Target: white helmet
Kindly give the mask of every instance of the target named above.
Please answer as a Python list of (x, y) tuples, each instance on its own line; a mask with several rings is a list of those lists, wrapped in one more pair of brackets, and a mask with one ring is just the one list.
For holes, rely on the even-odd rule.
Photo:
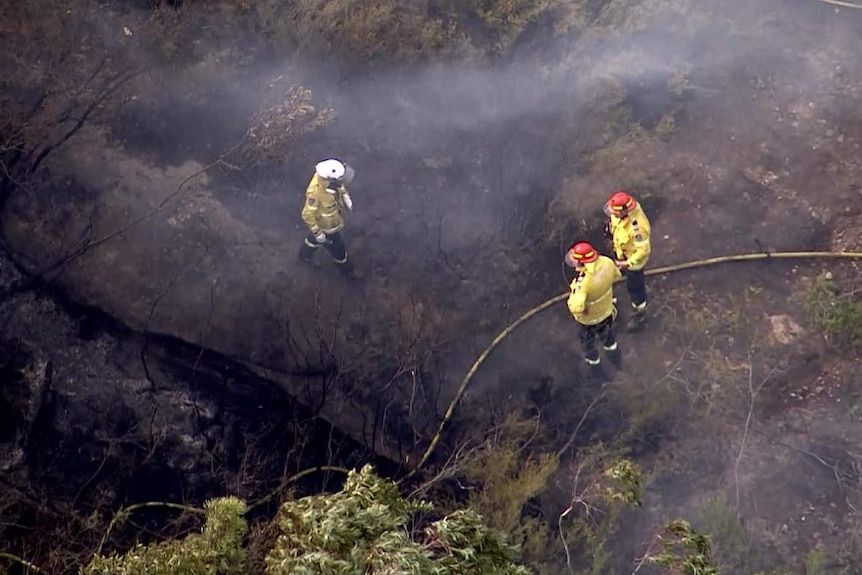
[(342, 180), (345, 174), (345, 167), (343, 163), (335, 159), (327, 159), (316, 164), (315, 169), (317, 175), (328, 180)]

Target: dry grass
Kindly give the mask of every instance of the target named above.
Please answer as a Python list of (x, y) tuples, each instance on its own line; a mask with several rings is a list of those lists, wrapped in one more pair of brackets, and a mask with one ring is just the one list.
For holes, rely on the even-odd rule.
[(557, 33), (565, 33), (582, 27), (585, 23), (585, 11), (587, 3), (585, 0), (468, 0), (467, 4), (472, 12), (482, 20), (494, 37), (494, 51), (502, 53), (509, 49), (522, 33), (544, 18), (550, 18), (553, 22), (553, 30)]
[(409, 61), (456, 57), (465, 59), (506, 52), (521, 35), (543, 19), (549, 23), (553, 34), (564, 34), (583, 27), (585, 0), (470, 0), (465, 3), (451, 1), (440, 4), (426, 0), (415, 0), (406, 3), (395, 0), (371, 0), (361, 3), (344, 0), (304, 0), (297, 2), (282, 0), (226, 0), (221, 4), (224, 15), (229, 18), (250, 16), (259, 32), (276, 41), (296, 47), (319, 45), (327, 48), (329, 52), (349, 61), (381, 58), (392, 61)]
[(252, 17), (259, 31), (274, 40), (300, 46), (326, 46), (331, 53), (346, 59), (372, 59), (380, 57), (395, 60), (404, 60), (431, 55), (444, 55), (459, 52), (465, 45), (465, 38), (452, 18), (430, 16), (430, 2), (419, 0), (407, 4), (391, 0), (371, 0), (359, 3), (348, 0), (303, 0), (299, 3), (285, 0), (262, 0), (255, 2), (241, 0), (237, 2), (224, 2), (225, 10), (231, 13), (239, 12)]

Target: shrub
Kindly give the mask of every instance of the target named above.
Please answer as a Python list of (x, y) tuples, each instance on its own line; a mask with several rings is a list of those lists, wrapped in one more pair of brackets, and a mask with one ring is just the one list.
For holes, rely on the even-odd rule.
[(792, 296), (804, 307), (812, 324), (830, 340), (838, 345), (851, 345), (862, 341), (862, 303), (853, 300), (853, 293), (842, 293), (828, 274), (819, 276), (803, 291)]
[(97, 554), (87, 566), (82, 569), (81, 575), (173, 575), (177, 573), (188, 575), (245, 575), (245, 551), (243, 547), (243, 540), (247, 531), (247, 524), (243, 516), (247, 509), (245, 502), (233, 497), (210, 500), (205, 506), (206, 520), (202, 533), (190, 535), (181, 540), (174, 540), (148, 545), (138, 544), (123, 555), (102, 556)]
[[(470, 509), (457, 511), (420, 529), (412, 520), (415, 513), (432, 511), (431, 503), (403, 499), (394, 483), (378, 477), (368, 465), (361, 470), (351, 471), (342, 492), (312, 496), (284, 502), (276, 519), (279, 534), (265, 560), (267, 575), (363, 575), (367, 573), (433, 575), (528, 575), (529, 570), (516, 564), (517, 547), (507, 544), (501, 532), (489, 528), (479, 514)], [(244, 516), (248, 506), (236, 497), (210, 500), (206, 505), (206, 521), (202, 533), (175, 540), (146, 545), (138, 544), (123, 555), (95, 556), (80, 575), (244, 575), (246, 571), (246, 551), (242, 543), (248, 530)]]

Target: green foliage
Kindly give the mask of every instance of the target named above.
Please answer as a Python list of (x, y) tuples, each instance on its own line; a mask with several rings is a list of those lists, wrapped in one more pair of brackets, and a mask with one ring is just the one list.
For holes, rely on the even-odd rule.
[[(600, 444), (585, 455), (575, 474), (575, 484), (569, 508), (565, 510), (558, 520), (559, 536), (565, 539), (566, 553), (570, 569), (575, 565), (593, 575), (606, 574), (612, 555), (607, 545), (618, 528), (619, 516), (625, 508), (638, 508), (642, 506), (642, 491), (644, 480), (640, 468), (633, 462), (608, 451)], [(572, 560), (571, 548), (576, 550), (577, 559)], [(568, 524), (564, 530), (563, 519), (568, 519)], [(583, 512), (579, 514), (572, 513), (579, 510)]]
[(569, 508), (558, 518), (559, 510), (548, 519), (544, 515), (526, 514), (525, 507), (542, 508), (542, 499), (552, 478), (559, 475), (559, 454), (542, 453), (535, 445), (538, 423), (535, 419), (525, 419), (511, 414), (481, 446), (463, 460), (463, 473), (468, 483), (478, 486), (469, 496), (469, 505), (486, 519), (490, 527), (500, 530), (522, 549), (524, 560), (541, 573), (559, 573), (559, 560), (564, 557), (599, 574), (611, 555), (604, 546), (615, 530), (618, 514), (625, 507), (640, 507), (643, 478), (637, 465), (607, 452), (601, 447), (584, 454), (572, 474), (562, 474), (562, 480), (571, 480), (576, 493)]
[(829, 564), (829, 558), (825, 551), (821, 549), (815, 549), (808, 553), (805, 558), (805, 575), (824, 575)]
[(704, 507), (701, 513), (701, 522), (703, 526), (703, 531), (710, 536), (713, 546), (713, 556), (720, 567), (725, 571), (742, 572), (744, 565), (752, 559), (752, 546), (749, 540), (749, 535), (744, 527), (740, 522), (736, 511), (721, 498), (717, 498), (709, 501)]
[(124, 555), (97, 556), (81, 570), (81, 575), (212, 575), (245, 575), (245, 551), (243, 547), (243, 540), (247, 531), (247, 524), (243, 516), (247, 510), (246, 504), (233, 496), (209, 501), (205, 506), (206, 520), (202, 533), (190, 535), (183, 539), (163, 542), (146, 546), (139, 543)]
[(603, 475), (611, 483), (603, 487), (603, 494), (608, 503), (621, 503), (625, 505), (638, 508), (642, 506), (643, 477), (640, 469), (633, 461), (626, 459), (617, 459), (606, 470)]
[(651, 563), (663, 568), (663, 573), (670, 575), (720, 575), (712, 557), (712, 544), (708, 537), (693, 530), (690, 524), (683, 520), (675, 520), (666, 523), (663, 529), (664, 533), (658, 536), (659, 551), (648, 555), (647, 560)]
[(432, 524), (426, 531), (427, 545), (439, 559), (439, 567), (422, 573), (457, 575), (499, 574), (504, 575), (529, 575), (529, 570), (515, 564), (516, 548), (507, 544), (499, 531), (488, 528), (479, 514), (469, 509), (455, 512), (447, 517)]
[(853, 293), (841, 293), (829, 274), (824, 274), (817, 277), (804, 291), (793, 296), (804, 308), (814, 326), (821, 331), (832, 341), (839, 345), (850, 345), (862, 342), (862, 304), (852, 299)]
[(466, 463), (465, 472), (469, 481), (481, 484), (483, 488), (470, 498), (470, 504), (486, 517), (491, 525), (508, 532), (512, 531), (520, 522), (522, 509), (527, 502), (544, 490), (551, 475), (558, 469), (559, 459), (553, 454), (528, 455), (522, 452), (516, 438), (507, 438), (499, 443), (486, 446)]
[[(261, 541), (274, 542), (265, 559), (265, 572), (269, 575), (364, 575), (370, 573), (432, 575), (529, 575), (529, 570), (517, 564), (518, 548), (506, 543), (503, 533), (488, 527), (478, 513), (470, 509), (457, 511), (421, 529), (412, 521), (414, 513), (429, 513), (433, 507), (425, 501), (411, 501), (401, 497), (395, 484), (376, 476), (369, 465), (358, 471), (351, 471), (343, 491), (333, 494), (323, 494), (284, 502), (274, 523), (278, 533), (274, 539), (264, 532)], [(244, 540), (248, 530), (244, 516), (248, 508), (240, 499), (229, 497), (209, 501), (205, 506), (206, 520), (202, 533), (181, 539), (146, 545), (138, 544), (123, 555), (95, 556), (80, 575), (245, 575), (248, 570)]]
[(376, 476), (369, 465), (350, 473), (343, 490), (337, 494), (312, 496), (284, 503), (277, 519), (281, 532), (274, 547), (266, 559), (267, 575), (363, 575), (367, 573), (397, 573), (424, 575), (496, 574), (527, 575), (528, 570), (515, 564), (517, 548), (505, 543), (501, 534), (488, 528), (478, 514), (473, 510), (458, 511), (432, 524), (421, 532), (409, 528), (413, 513), (431, 511), (432, 505), (423, 501), (409, 501), (401, 497), (395, 484)]
[(505, 533), (523, 549), (525, 559), (532, 564), (541, 561), (548, 552), (549, 541), (554, 539), (546, 522), (533, 517), (523, 517), (523, 509), (526, 504), (545, 490), (549, 480), (559, 467), (559, 458), (553, 454), (532, 455), (526, 448), (536, 430), (537, 422), (511, 416), (504, 422), (499, 433), (486, 441), (480, 449), (468, 457), (464, 465), (464, 474), (468, 482), (481, 485), (481, 489), (473, 492), (468, 503), (485, 518), (490, 526)]

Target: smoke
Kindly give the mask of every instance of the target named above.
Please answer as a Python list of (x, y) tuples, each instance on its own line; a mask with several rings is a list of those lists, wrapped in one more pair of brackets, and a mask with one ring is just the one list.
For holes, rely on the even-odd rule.
[[(709, 125), (732, 131), (736, 148), (774, 139), (777, 124), (794, 123), (803, 141), (817, 119), (834, 117), (836, 123), (853, 110), (852, 100), (842, 91), (847, 77), (859, 73), (858, 60), (844, 56), (855, 40), (852, 23), (815, 0), (785, 2), (648, 0), (602, 2), (595, 19), (577, 38), (556, 38), (548, 27), (510, 57), (478, 62), (419, 63), (395, 68), (344, 69), (319, 54), (287, 60), (266, 55), (261, 39), (241, 40), (239, 34), (214, 35), (212, 21), (197, 26), (173, 24), (164, 9), (157, 18), (132, 10), (99, 22), (93, 34), (105, 39), (105, 46), (153, 67), (149, 83), (126, 102), (111, 129), (129, 154), (140, 154), (153, 164), (210, 163), (239, 140), (255, 112), (272, 105), (292, 83), (312, 88), (316, 105), (333, 107), (338, 115), (331, 125), (302, 139), (286, 153), (285, 161), (251, 173), (211, 172), (213, 194), (245, 225), (288, 243), (302, 237), (298, 214), (312, 165), (324, 157), (339, 156), (357, 167), (357, 208), (349, 227), (356, 250), (377, 264), (439, 259), (439, 249), (467, 263), (490, 245), (517, 251), (530, 244), (536, 253), (555, 257), (547, 238), (577, 231), (579, 212), (561, 214), (572, 221), (563, 232), (546, 229), (552, 202), (571, 197), (588, 207), (626, 178), (642, 185), (622, 167), (597, 175), (588, 158), (595, 150), (610, 145), (636, 123), (650, 125), (678, 108), (677, 123)], [(181, 54), (170, 66), (161, 64), (163, 52), (171, 46)], [(758, 105), (767, 97), (780, 109), (770, 119)], [(460, 273), (480, 278), (484, 272), (464, 264)], [(716, 140), (715, 158), (731, 159)], [(159, 26), (165, 27), (165, 39), (155, 36)], [(592, 169), (592, 180), (578, 177)]]
[[(126, 104), (112, 129), (127, 151), (153, 162), (179, 165), (191, 158), (205, 165), (237, 143), (255, 113), (272, 105), (292, 83), (311, 88), (317, 106), (333, 106), (338, 116), (331, 125), (300, 140), (280, 161), (249, 173), (210, 171), (212, 193), (242, 224), (284, 244), (301, 240), (302, 226), (298, 217), (303, 191), (315, 163), (324, 157), (339, 156), (357, 167), (356, 208), (348, 226), (352, 250), (367, 257), (368, 264), (402, 279), (421, 277), (409, 271), (412, 260), (436, 266), (444, 252), (462, 276), (480, 281), (487, 272), (469, 264), (491, 247), (517, 253), (526, 245), (533, 251), (516, 256), (556, 258), (554, 242), (567, 243), (593, 205), (612, 188), (626, 183), (647, 186), (623, 166), (597, 172), (589, 157), (596, 150), (613, 144), (638, 122), (650, 129), (666, 114), (679, 110), (675, 117), (683, 129), (700, 124), (732, 131), (736, 149), (770, 140), (778, 123), (795, 121), (802, 141), (811, 128), (804, 114), (817, 107), (816, 117), (846, 115), (851, 106), (839, 89), (860, 64), (846, 57), (840, 67), (829, 63), (853, 42), (853, 30), (814, 0), (787, 2), (644, 0), (640, 2), (608, 2), (577, 38), (555, 38), (548, 29), (512, 56), (491, 61), (420, 63), (392, 68), (344, 69), (319, 54), (287, 60), (265, 54), (260, 39), (240, 40), (238, 35), (212, 36), (210, 24), (169, 28), (166, 39), (183, 55), (168, 67), (159, 63), (165, 46), (153, 39), (154, 22), (133, 11), (100, 23), (97, 35), (110, 38), (109, 45), (153, 67), (153, 81)], [(756, 105), (767, 96), (784, 107), (771, 119)], [(717, 139), (715, 161), (734, 161)], [(549, 216), (568, 221), (562, 229), (548, 229)], [(576, 206), (560, 212), (559, 204)]]
[[(113, 54), (150, 67), (152, 72), (127, 95), (118, 117), (106, 119), (114, 140), (79, 139), (63, 168), (102, 194), (96, 209), (86, 212), (63, 190), (26, 199), (39, 207), (21, 211), (16, 247), (23, 252), (66, 246), (94, 221), (100, 238), (148, 213), (182, 181), (212, 166), (161, 212), (91, 251), (64, 275), (70, 293), (115, 313), (128, 324), (175, 335), (287, 373), (301, 362), (286, 351), (285, 332), (306, 328), (300, 338), (336, 324), (339, 360), (350, 370), (398, 361), (414, 376), (433, 369), (415, 357), (397, 357), (419, 332), (427, 349), (447, 349), (450, 368), (460, 375), (483, 343), (519, 313), (562, 289), (558, 248), (573, 240), (610, 190), (631, 185), (679, 208), (650, 214), (656, 235), (653, 262), (667, 263), (752, 249), (753, 239), (801, 248), (823, 236), (807, 230), (822, 199), (811, 191), (856, 186), (861, 173), (836, 155), (857, 149), (862, 138), (858, 126), (862, 11), (841, 10), (815, 0), (612, 0), (601, 2), (595, 20), (575, 37), (557, 38), (547, 29), (513, 55), (491, 61), (419, 63), (390, 68), (346, 69), (321, 54), (279, 58), (267, 53), (260, 37), (245, 38), (213, 12), (174, 28), (170, 18), (133, 11), (99, 21), (93, 32)], [(346, 288), (327, 264), (320, 269), (301, 269), (294, 256), (306, 232), (300, 218), (304, 190), (317, 160), (339, 156), (358, 169), (352, 195), (357, 209), (347, 220), (348, 252), (366, 278)], [(509, 388), (513, 394), (538, 377), (569, 383), (576, 361), (573, 326), (562, 311), (518, 331), (518, 344), (491, 357), (476, 380), (474, 390)], [(240, 140), (253, 114), (271, 106), (294, 83), (312, 89), (316, 106), (332, 106), (338, 114), (335, 122), (301, 139), (278, 160), (245, 171), (219, 157)], [(676, 360), (656, 343), (632, 343), (654, 354), (658, 380)], [(658, 143), (654, 125), (667, 116), (674, 121), (668, 142)], [(440, 405), (455, 392), (450, 378), (441, 377)], [(623, 141), (629, 145), (599, 164), (595, 157)], [(381, 407), (402, 382), (393, 380), (380, 394)], [(338, 413), (335, 423), (357, 434), (350, 416)], [(571, 415), (571, 404), (559, 402), (561, 427)], [(437, 414), (430, 401), (411, 412)], [(172, 49), (181, 54), (166, 65), (163, 53)], [(231, 30), (218, 37), (219, 22)], [(643, 139), (625, 140), (631, 131)]]
[[(318, 106), (332, 106), (338, 115), (334, 123), (300, 140), (280, 162), (243, 174), (223, 164), (208, 172), (208, 191), (220, 203), (219, 220), (201, 208), (189, 209), (209, 231), (234, 217), (238, 230), (215, 230), (212, 237), (238, 237), (261, 245), (255, 257), (242, 257), (243, 273), (229, 268), (238, 262), (224, 258), (218, 273), (232, 277), (238, 296), (253, 301), (279, 268), (295, 271), (287, 255), (305, 234), (299, 216), (304, 190), (316, 162), (327, 156), (341, 157), (357, 168), (355, 210), (347, 225), (349, 248), (371, 271), (401, 285), (401, 295), (414, 289), (432, 269), (441, 299), (452, 298), (463, 281), (485, 282), (487, 277), (545, 268), (498, 298), (529, 298), (558, 289), (557, 245), (571, 240), (585, 214), (622, 181), (659, 188), (660, 156), (648, 181), (629, 168), (640, 148), (602, 172), (591, 163), (592, 153), (619, 140), (632, 126), (677, 110), (681, 133), (694, 134), (716, 149), (706, 152), (687, 140), (684, 151), (672, 140), (662, 153), (692, 152), (726, 170), (745, 146), (780, 145), (777, 126), (794, 126), (793, 147), (819, 136), (819, 120), (839, 123), (852, 112), (858, 94), (846, 93), (847, 79), (860, 73), (860, 62), (851, 56), (858, 39), (850, 11), (837, 13), (816, 0), (779, 1), (617, 0), (601, 3), (596, 20), (575, 38), (557, 39), (547, 27), (510, 57), (478, 62), (419, 63), (392, 68), (344, 69), (321, 55), (278, 58), (266, 53), (261, 38), (241, 39), (241, 32), (217, 35), (216, 12), (177, 26), (170, 18), (132, 11), (100, 22), (94, 34), (107, 39), (104, 45), (154, 68), (146, 83), (123, 103), (123, 112), (110, 127), (117, 140), (106, 145), (145, 159), (153, 170), (192, 159), (206, 166), (238, 141), (255, 113), (272, 105), (292, 83), (310, 87)], [(135, 199), (171, 192), (141, 167), (109, 178), (133, 189)], [(166, 235), (140, 233), (131, 257), (156, 258), (166, 246), (146, 244)], [(204, 292), (187, 296), (207, 303), (210, 282), (201, 280)], [(166, 66), (161, 55), (171, 48), (181, 55)], [(71, 162), (70, 171), (92, 170), (93, 163)], [(103, 216), (125, 222), (124, 206)], [(564, 221), (564, 229), (548, 229), (551, 215)], [(559, 203), (571, 199), (578, 209), (562, 210)], [(387, 306), (372, 293), (368, 305)], [(177, 251), (207, 242), (173, 245)], [(235, 246), (222, 245), (223, 253), (231, 254)], [(119, 160), (105, 167), (119, 171)], [(487, 259), (488, 252), (506, 255)]]

